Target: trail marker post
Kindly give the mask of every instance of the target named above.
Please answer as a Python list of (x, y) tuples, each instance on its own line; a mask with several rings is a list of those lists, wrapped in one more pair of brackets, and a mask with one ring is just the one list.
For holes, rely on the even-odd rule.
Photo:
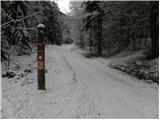
[(37, 55), (37, 72), (38, 86), (38, 90), (45, 90), (45, 47), (44, 36), (44, 32), (45, 26), (43, 24), (39, 24), (37, 27), (38, 31), (38, 41), (37, 48), (38, 52)]

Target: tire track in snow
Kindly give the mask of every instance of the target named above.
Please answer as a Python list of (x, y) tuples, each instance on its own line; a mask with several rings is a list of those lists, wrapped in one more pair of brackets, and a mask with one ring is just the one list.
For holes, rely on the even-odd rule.
[(60, 54), (58, 51), (59, 55), (64, 56), (62, 57), (65, 61), (66, 67), (65, 67), (66, 69), (68, 65), (68, 67), (71, 71), (73, 76), (73, 81), (74, 81), (76, 85), (71, 85), (74, 86), (72, 89), (71, 97), (72, 101), (70, 103), (72, 107), (72, 111), (76, 111), (76, 118), (100, 118), (100, 114), (101, 115), (96, 109), (96, 106), (94, 102), (92, 100), (91, 96), (89, 95), (89, 91), (87, 87), (81, 80), (76, 77), (76, 73), (74, 71), (72, 67), (66, 58), (64, 54)]

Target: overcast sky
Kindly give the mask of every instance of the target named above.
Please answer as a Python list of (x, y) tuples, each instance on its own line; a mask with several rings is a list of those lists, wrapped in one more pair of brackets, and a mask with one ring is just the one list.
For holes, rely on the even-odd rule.
[(57, 3), (60, 9), (60, 11), (62, 11), (64, 13), (68, 13), (70, 11), (69, 8), (69, 4), (70, 0), (56, 0)]

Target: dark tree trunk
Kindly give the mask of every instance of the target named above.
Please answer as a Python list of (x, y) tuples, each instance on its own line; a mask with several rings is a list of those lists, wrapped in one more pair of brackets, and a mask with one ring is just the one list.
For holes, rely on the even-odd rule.
[(84, 48), (84, 37), (82, 33), (80, 36), (80, 44), (81, 48)]
[(135, 36), (135, 32), (133, 32), (132, 38), (133, 48), (131, 49), (136, 50), (136, 41)]
[(4, 51), (2, 49), (1, 51), (1, 60), (4, 61), (2, 60), (7, 60), (7, 58)]
[(141, 43), (142, 41), (140, 37), (139, 44), (139, 50), (141, 47)]
[(102, 56), (102, 15), (99, 15), (98, 18), (98, 56)]
[(90, 52), (92, 55), (92, 39), (91, 41), (92, 35), (92, 27), (90, 25), (90, 44), (89, 42), (90, 46)]
[(152, 53), (151, 58), (155, 58), (159, 56), (159, 42), (158, 44), (159, 38), (159, 22), (158, 24), (159, 20), (158, 22), (159, 8), (159, 1), (150, 1), (151, 8), (150, 13), (150, 25), (151, 39), (152, 48), (151, 51)]
[(146, 33), (144, 44), (145, 47), (147, 45), (148, 33), (148, 27)]
[(108, 39), (108, 55), (110, 55), (110, 41)]

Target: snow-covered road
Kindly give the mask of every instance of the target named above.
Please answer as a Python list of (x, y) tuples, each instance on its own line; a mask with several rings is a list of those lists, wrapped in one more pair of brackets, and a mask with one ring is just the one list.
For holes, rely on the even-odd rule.
[(64, 56), (67, 60), (73, 69), (75, 73), (76, 77), (76, 79), (80, 80), (85, 86), (92, 101), (96, 110), (100, 116), (100, 118), (157, 118), (158, 116), (158, 87), (156, 88), (153, 84), (153, 86), (149, 84), (145, 83), (127, 75), (112, 69), (94, 60), (85, 58), (81, 55), (69, 49), (63, 48), (58, 48), (55, 50), (59, 53), (57, 54)]
[[(36, 54), (29, 56), (20, 56), (15, 58), (18, 64), (24, 66), (20, 68), (15, 77), (10, 79), (6, 78), (2, 78), (2, 118), (158, 118), (158, 85), (154, 84), (149, 84), (130, 76), (116, 70), (114, 70), (103, 64), (93, 59), (88, 59), (69, 47), (61, 47), (48, 45), (46, 48), (46, 66), (47, 70), (46, 77), (46, 91), (42, 92), (37, 90), (37, 71), (35, 66), (36, 64), (35, 57), (36, 59)], [(32, 67), (32, 72), (27, 74), (22, 73), (28, 66)], [(24, 74), (22, 77), (18, 78), (17, 77), (22, 74)]]

